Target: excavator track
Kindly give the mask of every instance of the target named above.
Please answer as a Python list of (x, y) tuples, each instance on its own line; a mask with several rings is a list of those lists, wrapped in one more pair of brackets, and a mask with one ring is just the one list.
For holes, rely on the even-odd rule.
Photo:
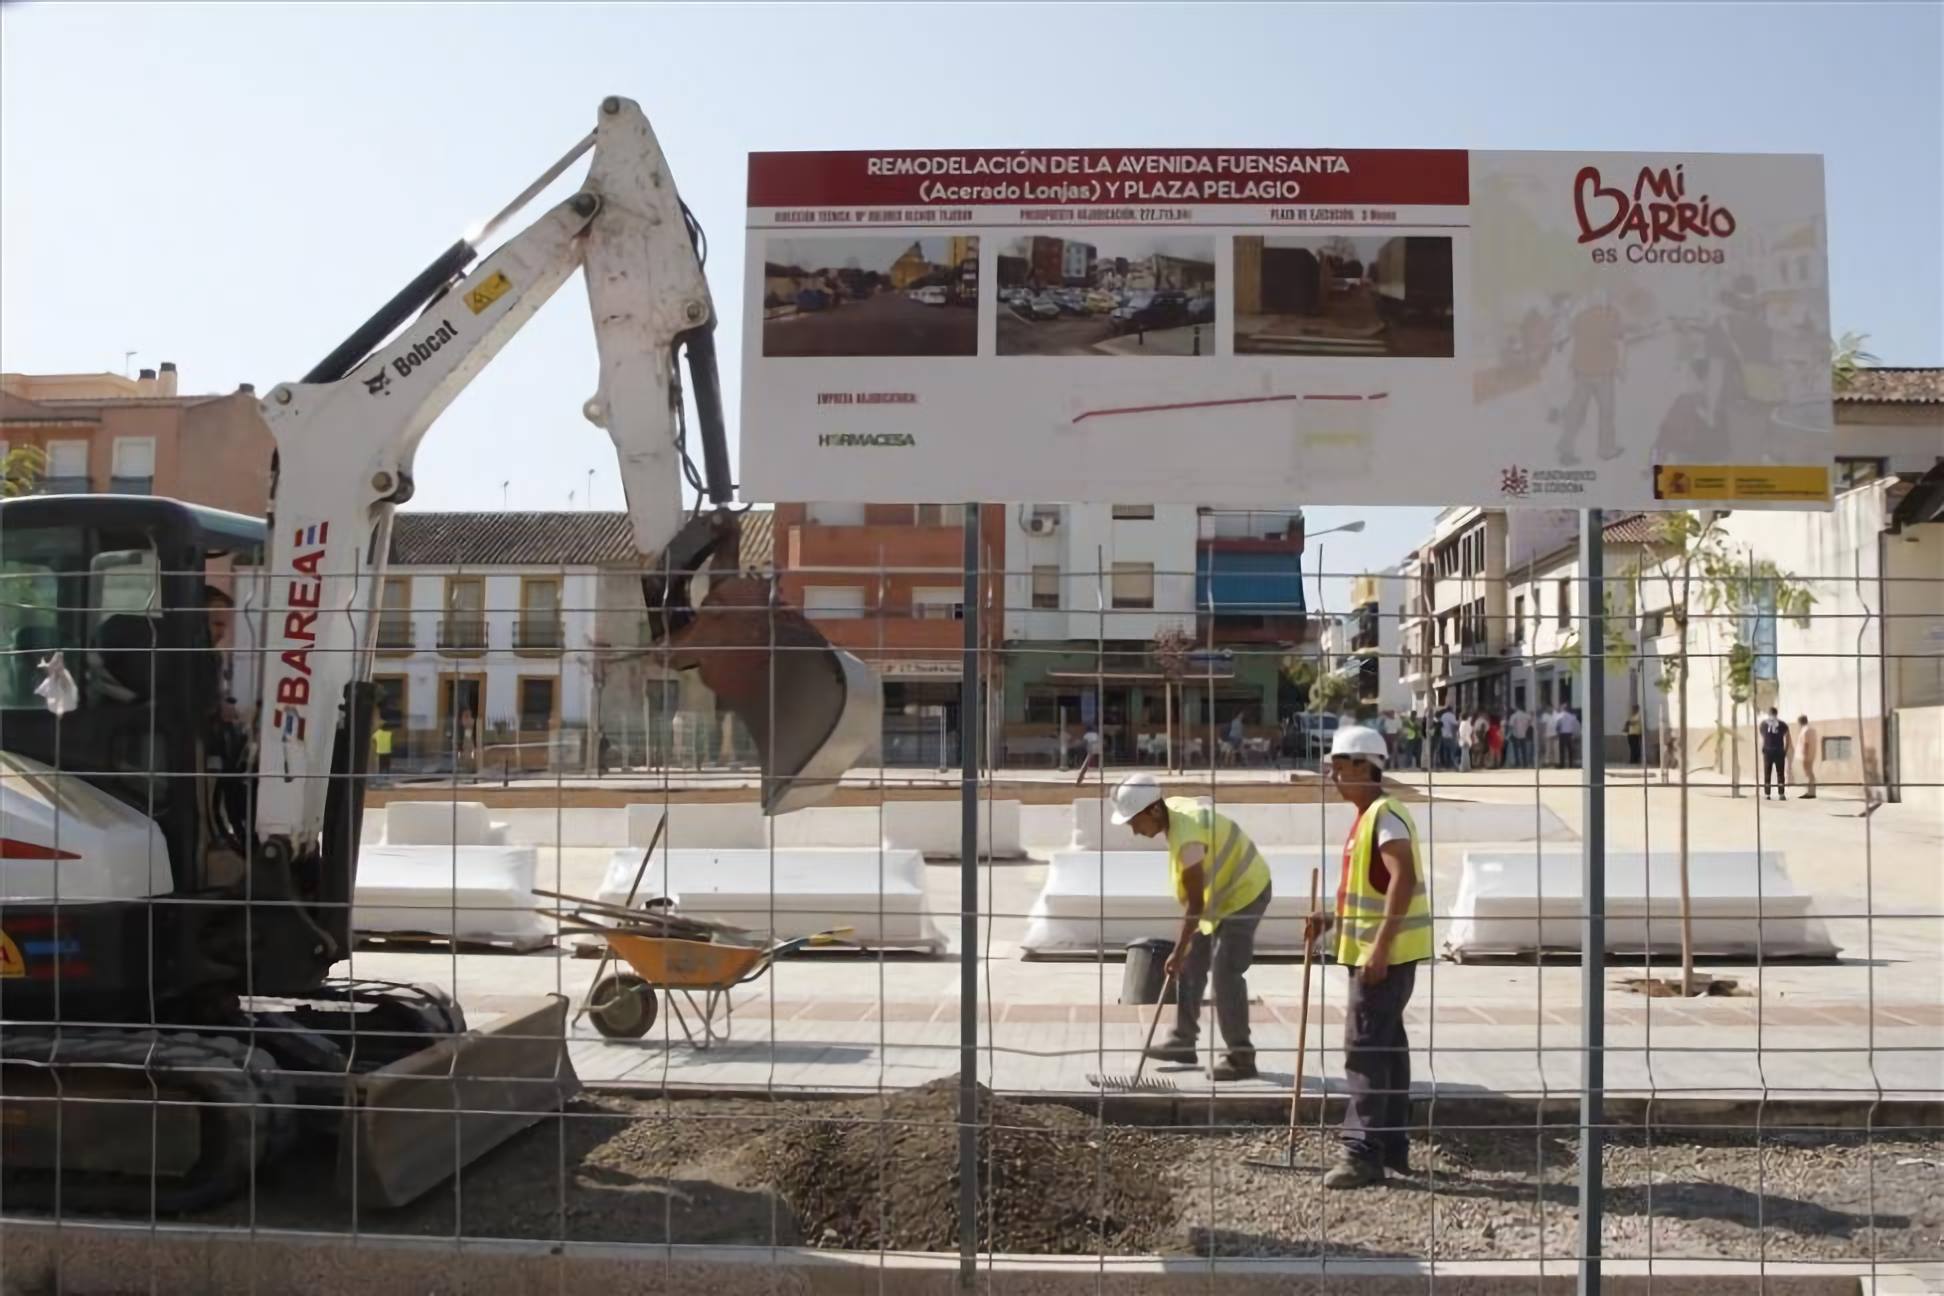
[(9, 1026), (0, 1038), (0, 1209), (158, 1216), (200, 1209), (244, 1192), (265, 1157), (288, 1146), (295, 1131), (293, 1088), (265, 1051), (219, 1035), (70, 1027), (53, 1030)]

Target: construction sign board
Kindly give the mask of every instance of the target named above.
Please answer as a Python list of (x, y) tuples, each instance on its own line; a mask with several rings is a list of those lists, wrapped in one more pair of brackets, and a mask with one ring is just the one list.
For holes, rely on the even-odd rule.
[(1823, 174), (1819, 156), (1361, 150), (1111, 150), (769, 153), (750, 157), (740, 477), (747, 499), (1114, 501), (1678, 508), (1699, 500), (1748, 507), (1827, 508), (1833, 455)]

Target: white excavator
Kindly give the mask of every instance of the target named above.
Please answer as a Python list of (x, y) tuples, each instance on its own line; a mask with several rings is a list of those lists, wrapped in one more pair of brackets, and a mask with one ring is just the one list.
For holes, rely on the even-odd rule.
[[(449, 248), (300, 381), (275, 385), (259, 403), (275, 444), (267, 522), (154, 497), (36, 496), (0, 503), (0, 1101), (0, 1207), (171, 1214), (236, 1196), (308, 1132), (336, 1136), (339, 1184), (363, 1206), (409, 1202), (564, 1102), (579, 1086), (565, 1047), (565, 1001), (546, 995), (470, 1030), (460, 1006), (436, 988), (331, 977), (353, 948), (351, 912), (375, 696), (369, 681), (394, 509), (412, 496), (414, 450), (437, 417), (578, 267), (584, 270), (599, 358), (598, 384), (583, 413), (613, 439), (643, 571), (651, 639), (674, 669), (692, 669), (748, 730), (761, 755), (763, 809), (778, 814), (818, 801), (879, 738), (881, 695), (873, 674), (777, 599), (772, 580), (741, 568), (701, 236), (640, 107), (609, 97), (592, 132), (478, 233)], [(590, 151), (582, 187), (480, 260), (476, 248)], [(228, 663), (204, 590), (227, 570), (241, 571), (235, 614), (245, 627)], [(680, 364), (686, 355), (702, 466), (691, 460)], [(224, 680), (249, 674), (259, 696), (237, 716)]]

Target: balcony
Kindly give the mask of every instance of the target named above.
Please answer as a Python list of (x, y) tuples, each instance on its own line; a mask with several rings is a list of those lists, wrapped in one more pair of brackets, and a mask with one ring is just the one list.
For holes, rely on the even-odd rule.
[(138, 495), (153, 495), (153, 476), (112, 476), (110, 482), (110, 492), (115, 494)]
[(514, 625), (514, 647), (516, 652), (523, 655), (549, 655), (557, 653), (564, 647), (564, 627), (561, 618), (529, 615), (521, 617)]
[(415, 630), (413, 620), (409, 614), (393, 613), (382, 613), (379, 618), (376, 642), (378, 652), (404, 654), (413, 651), (415, 647)]
[(92, 481), (87, 475), (63, 476), (46, 475), (39, 477), (35, 485), (35, 493), (42, 495), (86, 494), (92, 491)]
[(438, 634), (438, 648), (441, 653), (457, 656), (476, 656), (484, 653), (488, 644), (487, 625), (483, 616), (447, 614), (440, 622)]

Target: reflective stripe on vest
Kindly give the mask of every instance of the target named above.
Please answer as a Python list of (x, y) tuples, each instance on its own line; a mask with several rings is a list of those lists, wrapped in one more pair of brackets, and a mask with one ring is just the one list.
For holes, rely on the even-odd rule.
[(1433, 933), (1426, 886), (1422, 882), (1426, 867), (1414, 821), (1401, 803), (1388, 796), (1375, 800), (1353, 827), (1338, 896), (1336, 961), (1349, 966), (1360, 966), (1368, 960), (1383, 920), (1388, 899), (1370, 881), (1377, 825), (1386, 812), (1395, 813), (1409, 835), (1416, 886), (1405, 913), (1394, 925), (1388, 960), (1394, 964), (1431, 959), (1433, 952)]
[(1252, 903), (1271, 881), (1267, 864), (1251, 840), (1235, 822), (1190, 798), (1167, 798), (1169, 863), (1177, 900), (1187, 904), (1180, 851), (1189, 844), (1198, 843), (1204, 846), (1203, 870), (1205, 881), (1203, 916), (1198, 929), (1205, 934), (1212, 934), (1221, 920)]

